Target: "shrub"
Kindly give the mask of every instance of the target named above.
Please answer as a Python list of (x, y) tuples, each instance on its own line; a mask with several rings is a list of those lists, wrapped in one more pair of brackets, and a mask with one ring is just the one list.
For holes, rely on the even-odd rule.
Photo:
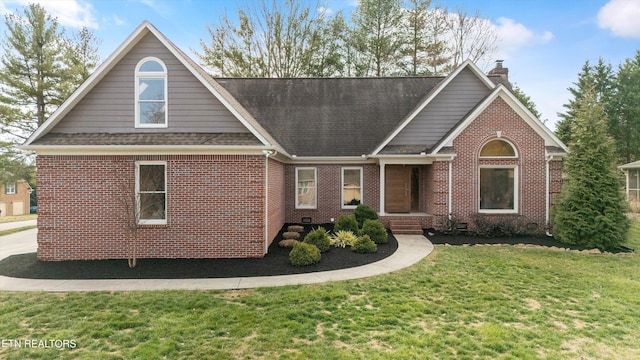
[(344, 215), (340, 216), (334, 228), (334, 232), (341, 231), (350, 231), (354, 233), (354, 234), (358, 232), (359, 228), (358, 223), (354, 215), (352, 214), (350, 215)]
[(479, 214), (472, 216), (474, 230), (477, 236), (484, 237), (508, 237), (512, 236), (523, 235), (528, 233), (527, 224), (524, 218), (518, 217), (497, 217), (499, 218), (488, 217), (482, 214)]
[(360, 253), (372, 253), (377, 251), (377, 246), (371, 239), (368, 235), (364, 235), (357, 238), (354, 242), (351, 248), (352, 251)]
[(356, 238), (355, 234), (351, 231), (347, 231), (341, 230), (336, 232), (334, 236), (331, 237), (331, 244), (336, 247), (340, 247), (344, 248), (347, 246), (352, 246), (353, 242), (357, 239)]
[(279, 247), (286, 247), (290, 248), (294, 246), (295, 244), (299, 243), (299, 241), (292, 239), (283, 239), (285, 240), (281, 240), (278, 244)]
[(304, 243), (310, 244), (315, 246), (322, 252), (329, 250), (330, 246), (330, 237), (326, 231), (323, 227), (319, 227), (319, 228), (310, 232), (306, 235), (304, 239)]
[(361, 229), (366, 219), (373, 220), (378, 220), (378, 216), (375, 210), (368, 206), (363, 204), (359, 204), (354, 211), (354, 216), (358, 223), (358, 225)]
[(296, 239), (296, 240), (300, 238), (300, 233), (296, 232), (287, 231), (289, 232), (284, 232), (282, 236), (283, 236), (284, 239)]
[(296, 232), (300, 233), (304, 231), (304, 227), (300, 225), (289, 225), (287, 229), (288, 232)]
[(376, 220), (365, 220), (362, 228), (359, 233), (361, 235), (368, 235), (374, 243), (379, 244), (387, 243), (388, 239), (387, 231), (386, 230), (380, 221)]
[(295, 266), (305, 266), (314, 264), (320, 261), (321, 256), (320, 251), (317, 247), (310, 244), (302, 243), (296, 243), (293, 247), (289, 255), (290, 263)]

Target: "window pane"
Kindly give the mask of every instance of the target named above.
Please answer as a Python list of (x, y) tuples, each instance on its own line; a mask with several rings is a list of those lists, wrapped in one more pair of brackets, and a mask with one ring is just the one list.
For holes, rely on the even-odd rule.
[(165, 219), (165, 193), (140, 193), (140, 219), (146, 220), (153, 219)]
[(302, 207), (316, 207), (316, 194), (315, 173), (315, 169), (297, 169), (298, 177), (297, 191), (298, 201), (297, 206)]
[(165, 100), (164, 91), (164, 79), (156, 79), (140, 78), (139, 81), (139, 100)]
[(508, 143), (504, 141), (500, 140), (492, 140), (485, 145), (480, 152), (480, 156), (508, 156), (512, 157), (515, 156), (515, 151), (512, 146)]
[(514, 169), (504, 169), (482, 168), (480, 170), (480, 209), (497, 209), (510, 210), (514, 209)]
[(165, 192), (165, 165), (140, 165), (139, 176), (139, 182), (140, 180), (139, 188), (141, 192)]
[(362, 172), (358, 169), (344, 169), (343, 172), (344, 183), (343, 184), (343, 205), (356, 205), (360, 204), (361, 200), (361, 178), (360, 173)]
[(640, 173), (640, 170), (630, 170), (629, 173), (629, 188), (632, 189), (640, 189), (640, 181), (639, 177)]
[(165, 105), (164, 101), (158, 102), (154, 101), (152, 102), (145, 102), (139, 103), (140, 119), (141, 124), (165, 124)]
[(139, 71), (142, 72), (164, 72), (164, 70), (161, 64), (156, 61), (152, 60), (149, 60), (140, 66)]

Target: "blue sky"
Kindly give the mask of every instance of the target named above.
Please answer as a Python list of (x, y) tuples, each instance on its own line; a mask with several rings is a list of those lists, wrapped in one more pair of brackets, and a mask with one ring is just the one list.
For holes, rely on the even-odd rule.
[[(554, 129), (557, 118), (556, 113), (563, 111), (562, 105), (571, 98), (567, 89), (576, 81), (578, 72), (586, 60), (595, 62), (600, 56), (616, 68), (627, 58), (633, 58), (640, 45), (640, 0), (477, 0), (473, 1), (453, 0), (433, 0), (433, 4), (439, 4), (452, 10), (461, 9), (473, 14), (477, 11), (495, 26), (499, 35), (497, 59), (505, 59), (504, 66), (510, 69), (510, 79), (532, 98), (550, 128)], [(237, 6), (247, 1), (194, 0), (38, 0), (66, 29), (73, 29), (84, 25), (93, 29), (97, 37), (102, 39), (100, 54), (104, 60), (144, 19), (148, 20), (182, 49), (197, 60), (191, 49), (200, 50), (199, 39), (207, 37), (207, 26), (217, 21), (226, 12), (233, 15)], [(342, 10), (348, 14), (355, 8), (356, 0), (320, 0), (322, 4), (332, 11)], [(0, 0), (0, 13), (12, 12), (30, 2), (25, 0)], [(0, 24), (0, 31), (4, 34), (4, 24)]]

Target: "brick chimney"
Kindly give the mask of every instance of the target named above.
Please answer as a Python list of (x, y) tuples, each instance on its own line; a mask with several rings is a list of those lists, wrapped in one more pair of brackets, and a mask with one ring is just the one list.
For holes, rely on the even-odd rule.
[(504, 81), (508, 84), (509, 83), (508, 76), (508, 72), (509, 72), (508, 68), (503, 67), (503, 61), (505, 60), (496, 60), (495, 63), (496, 63), (495, 68), (494, 68), (488, 72), (488, 75), (492, 76), (493, 75), (498, 75), (502, 77)]

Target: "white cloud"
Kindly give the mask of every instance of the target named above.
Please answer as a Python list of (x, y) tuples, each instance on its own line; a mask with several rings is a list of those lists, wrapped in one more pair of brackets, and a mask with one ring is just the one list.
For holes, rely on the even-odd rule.
[(321, 6), (316, 9), (318, 14), (325, 16), (331, 16), (336, 12), (331, 8)]
[(158, 0), (137, 0), (141, 3), (149, 7), (161, 16), (165, 18), (169, 18), (172, 14), (172, 10), (168, 3)]
[(631, 38), (640, 38), (640, 21), (638, 20), (640, 17), (640, 3), (636, 0), (610, 0), (606, 5), (602, 7), (598, 13), (597, 18), (599, 28), (608, 29), (616, 36)]
[(538, 35), (524, 25), (515, 21), (515, 20), (503, 17), (499, 17), (494, 25), (498, 39), (498, 53), (504, 58), (508, 58), (510, 54), (515, 52), (522, 47), (547, 43), (555, 37), (552, 32), (546, 31)]
[(31, 3), (38, 3), (46, 10), (48, 14), (56, 18), (60, 25), (67, 27), (78, 28), (85, 26), (89, 28), (98, 29), (98, 22), (94, 15), (94, 9), (91, 4), (83, 0), (48, 1), (20, 0), (10, 0), (0, 1), (0, 12), (10, 12), (9, 6), (16, 7), (27, 6)]

